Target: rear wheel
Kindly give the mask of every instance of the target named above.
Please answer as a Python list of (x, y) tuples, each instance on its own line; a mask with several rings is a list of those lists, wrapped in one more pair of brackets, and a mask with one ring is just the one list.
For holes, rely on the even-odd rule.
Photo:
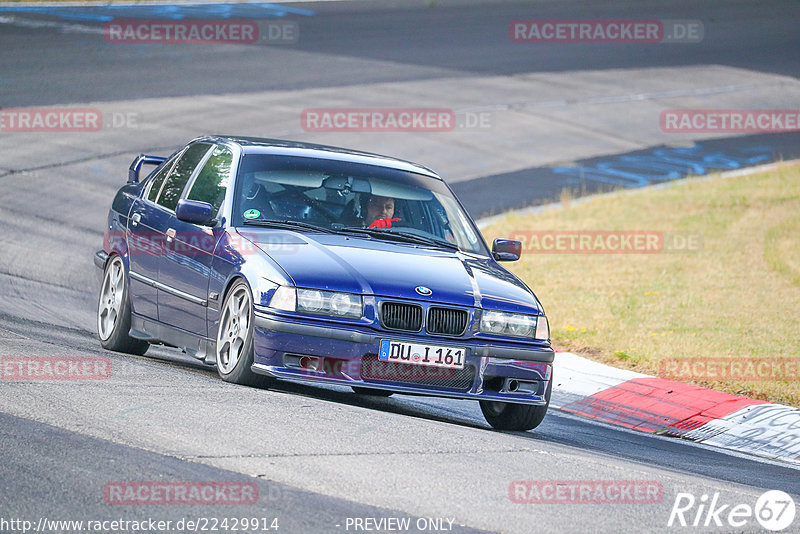
[(483, 414), (488, 423), (494, 428), (500, 430), (525, 431), (536, 428), (541, 423), (545, 416), (548, 408), (552, 391), (552, 381), (552, 374), (545, 394), (546, 404), (542, 406), (538, 406), (492, 401), (480, 401), (480, 406)]
[(351, 386), (352, 390), (356, 393), (361, 395), (381, 397), (387, 397), (391, 396), (394, 392), (384, 390), (355, 386)]
[(120, 256), (115, 255), (107, 262), (99, 297), (97, 320), (98, 336), (103, 347), (109, 350), (125, 353), (143, 355), (149, 348), (148, 342), (134, 338), (129, 335), (131, 324), (131, 309), (128, 291), (128, 285), (123, 262)]
[(216, 346), (216, 357), (218, 374), (225, 381), (243, 385), (257, 385), (263, 380), (250, 369), (254, 362), (253, 341), (253, 302), (251, 293), (247, 284), (240, 280), (233, 285), (224, 300), (220, 315)]

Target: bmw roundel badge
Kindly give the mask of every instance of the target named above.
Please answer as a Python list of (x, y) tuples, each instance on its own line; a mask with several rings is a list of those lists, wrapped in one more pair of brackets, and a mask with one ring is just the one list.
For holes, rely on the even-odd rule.
[(423, 286), (416, 286), (415, 291), (419, 294), (423, 296), (429, 296), (432, 294), (432, 290), (427, 287)]

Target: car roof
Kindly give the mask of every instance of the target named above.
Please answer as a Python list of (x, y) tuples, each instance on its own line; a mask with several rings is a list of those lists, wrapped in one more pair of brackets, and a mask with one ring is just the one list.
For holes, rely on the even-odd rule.
[(238, 145), (242, 150), (244, 154), (269, 154), (327, 159), (372, 165), (396, 169), (421, 174), (441, 180), (439, 176), (432, 170), (421, 165), (408, 161), (372, 153), (332, 146), (287, 140), (240, 136), (218, 135), (200, 137), (193, 141), (210, 141), (218, 143), (232, 143)]

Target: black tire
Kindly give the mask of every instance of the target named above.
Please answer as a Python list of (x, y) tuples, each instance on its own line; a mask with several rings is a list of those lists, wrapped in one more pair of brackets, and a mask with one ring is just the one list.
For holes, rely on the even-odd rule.
[(360, 395), (380, 397), (387, 397), (391, 396), (394, 392), (384, 390), (355, 386), (351, 386), (352, 390), (356, 393)]
[(548, 409), (552, 390), (552, 374), (545, 394), (546, 404), (542, 406), (535, 406), (520, 404), (491, 401), (480, 401), (481, 410), (488, 423), (497, 430), (524, 431), (535, 429), (542, 422)]
[(220, 377), (227, 382), (243, 385), (258, 386), (265, 383), (266, 379), (252, 372), (251, 367), (254, 361), (253, 340), (253, 303), (252, 294), (248, 285), (242, 279), (233, 284), (226, 294), (221, 308), (217, 334), (216, 353), (217, 370)]
[(143, 355), (149, 348), (149, 342), (134, 338), (129, 335), (131, 324), (131, 307), (128, 292), (128, 280), (123, 262), (120, 256), (114, 255), (108, 259), (105, 268), (98, 301), (97, 322), (98, 338), (105, 349), (128, 354)]

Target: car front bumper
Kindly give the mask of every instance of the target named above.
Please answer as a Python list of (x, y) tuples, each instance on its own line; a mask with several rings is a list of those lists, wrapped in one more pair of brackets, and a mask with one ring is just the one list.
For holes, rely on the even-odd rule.
[[(540, 405), (547, 404), (546, 393), (552, 377), (553, 350), (548, 347), (513, 347), (473, 340), (424, 337), (392, 332), (377, 332), (364, 327), (335, 324), (318, 324), (289, 320), (256, 310), (254, 322), (254, 372), (278, 378), (388, 390), (402, 393)], [(466, 348), (465, 369), (456, 370), (402, 363), (384, 362), (377, 359), (379, 343), (383, 339)]]

